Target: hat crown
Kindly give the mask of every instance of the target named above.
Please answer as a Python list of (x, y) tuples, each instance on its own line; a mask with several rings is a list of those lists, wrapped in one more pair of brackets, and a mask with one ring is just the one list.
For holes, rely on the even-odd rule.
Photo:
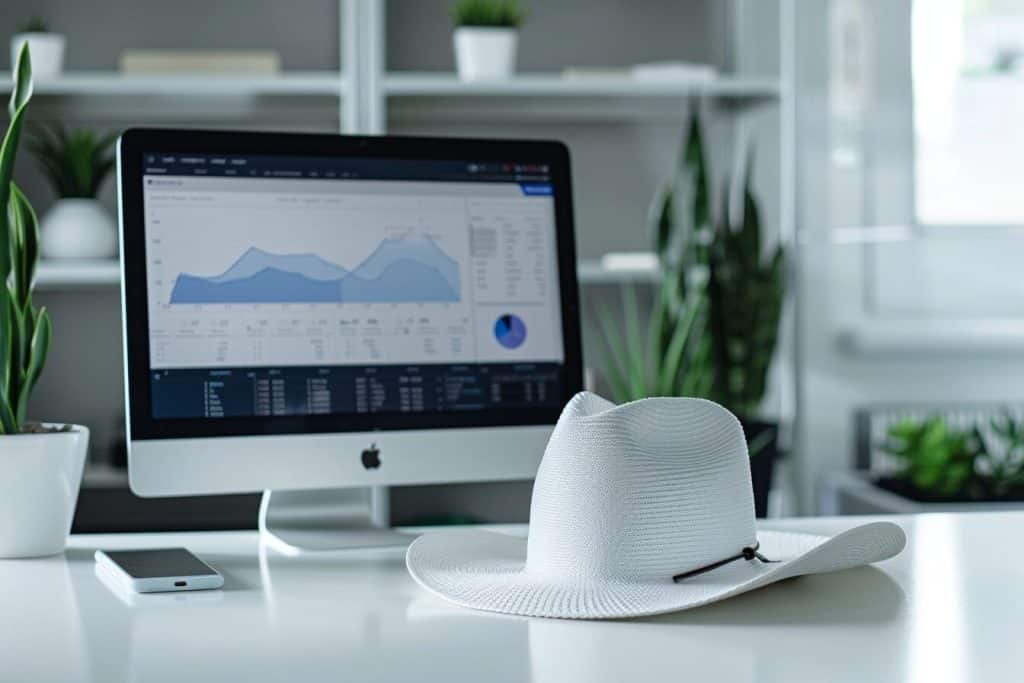
[(614, 580), (637, 581), (670, 581), (673, 575), (696, 569), (738, 553), (740, 549), (755, 542), (754, 506), (746, 442), (739, 421), (726, 409), (710, 401), (688, 398), (649, 398), (618, 406), (589, 392), (576, 394), (563, 411), (545, 452), (533, 489), (526, 569), (531, 574), (561, 581)]

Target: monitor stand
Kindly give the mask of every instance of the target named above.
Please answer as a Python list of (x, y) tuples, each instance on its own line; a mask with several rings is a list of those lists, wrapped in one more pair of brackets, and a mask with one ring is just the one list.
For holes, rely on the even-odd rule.
[(364, 548), (391, 547), (408, 545), (415, 536), (395, 531), (387, 526), (388, 491), (384, 487), (367, 488), (264, 491), (259, 513), (259, 530), (264, 540), (286, 552), (319, 551)]

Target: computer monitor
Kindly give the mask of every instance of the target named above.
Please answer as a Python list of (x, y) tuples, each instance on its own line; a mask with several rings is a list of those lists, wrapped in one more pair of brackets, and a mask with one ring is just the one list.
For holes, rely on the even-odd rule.
[(163, 496), (266, 490), (261, 526), (328, 527), (352, 513), (353, 501), (336, 493), (339, 488), (531, 478), (562, 406), (583, 384), (568, 151), (558, 142), (506, 141), (131, 129), (119, 140), (118, 159), (130, 485), (139, 496)]

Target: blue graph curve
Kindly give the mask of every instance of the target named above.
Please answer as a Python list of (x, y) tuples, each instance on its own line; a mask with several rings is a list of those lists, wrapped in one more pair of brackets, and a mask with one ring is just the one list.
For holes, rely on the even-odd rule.
[(221, 274), (207, 277), (183, 273), (176, 278), (170, 297), (171, 304), (236, 303), (399, 303), (458, 302), (461, 297), (458, 264), (427, 235), (385, 239), (362, 263), (350, 270), (313, 254), (274, 254), (252, 247)]

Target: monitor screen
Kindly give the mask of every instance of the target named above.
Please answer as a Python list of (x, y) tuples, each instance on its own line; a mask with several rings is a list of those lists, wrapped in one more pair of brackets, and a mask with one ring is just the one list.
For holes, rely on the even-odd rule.
[[(548, 164), (523, 162), (197, 153), (170, 149), (143, 150), (141, 168), (148, 348), (149, 419), (154, 422), (184, 420), (214, 423), (236, 420), (322, 416), (489, 415), (488, 419), (450, 420), (453, 425), (530, 420), (531, 413), (548, 419), (566, 400), (566, 360), (556, 224), (555, 187)], [(320, 429), (362, 429), (373, 422), (333, 418)], [(392, 427), (417, 424), (391, 420)]]

